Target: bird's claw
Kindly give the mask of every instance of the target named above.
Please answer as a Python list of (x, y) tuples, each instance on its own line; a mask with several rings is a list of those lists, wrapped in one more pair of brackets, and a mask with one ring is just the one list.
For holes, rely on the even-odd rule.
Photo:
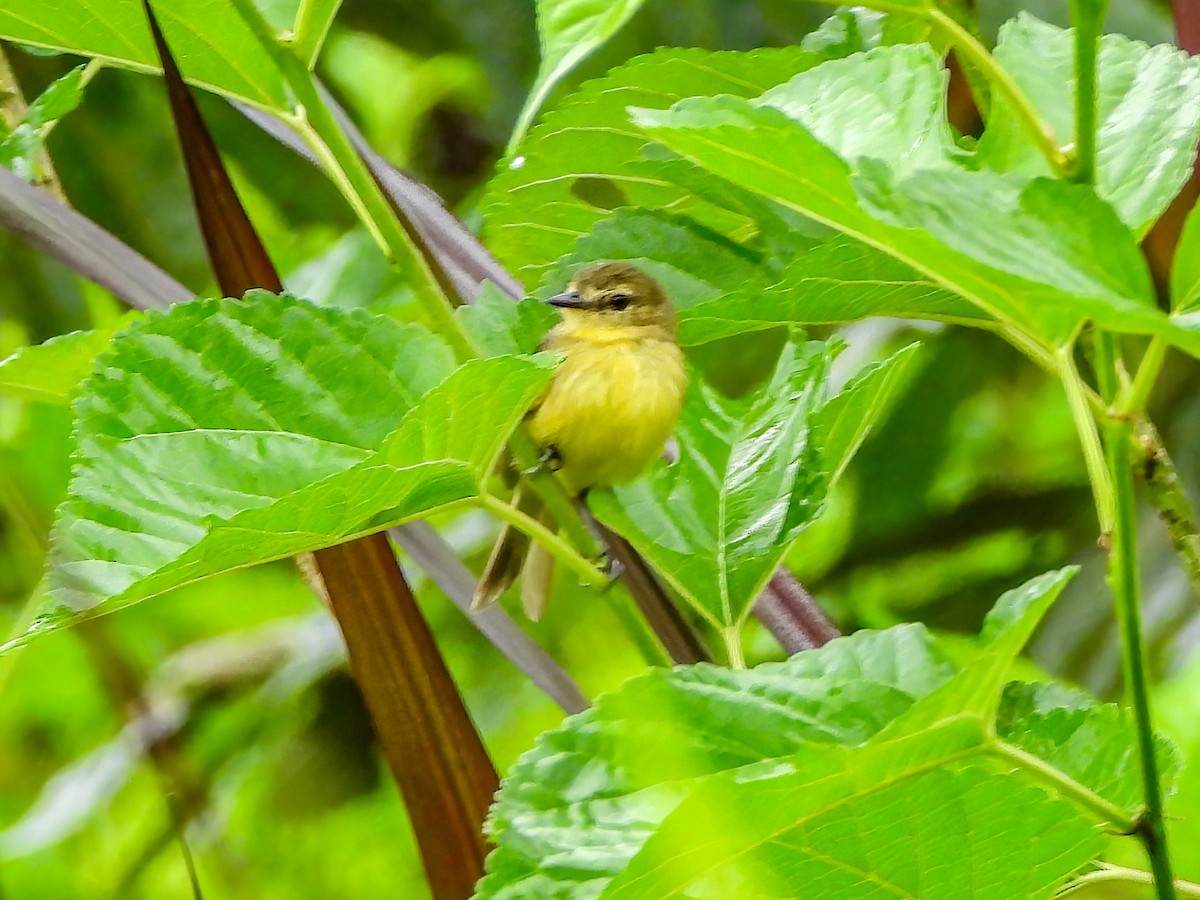
[(562, 458), (557, 448), (553, 444), (543, 448), (537, 463), (533, 466), (520, 472), (520, 475), (527, 477), (532, 476), (544, 471), (557, 472), (562, 466)]
[(624, 572), (626, 567), (617, 559), (607, 554), (603, 554), (596, 560), (596, 565), (603, 573), (608, 581), (599, 588), (602, 592), (611, 589)]

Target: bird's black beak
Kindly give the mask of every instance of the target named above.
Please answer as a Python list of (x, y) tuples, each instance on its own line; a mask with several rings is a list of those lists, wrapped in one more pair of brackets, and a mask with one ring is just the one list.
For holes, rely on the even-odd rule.
[(583, 308), (587, 305), (576, 291), (569, 291), (547, 298), (545, 302), (556, 307), (578, 309)]

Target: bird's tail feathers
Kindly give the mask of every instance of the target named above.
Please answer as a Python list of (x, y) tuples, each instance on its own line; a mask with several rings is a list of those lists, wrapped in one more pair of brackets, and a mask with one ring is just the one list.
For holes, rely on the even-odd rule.
[[(555, 557), (541, 544), (534, 542), (528, 551), (522, 576), (521, 597), (523, 606), (528, 617), (534, 621), (539, 621), (546, 609), (553, 585), (555, 570)], [(543, 509), (539, 518), (540, 523), (551, 529), (555, 527), (554, 519), (547, 510)]]
[[(477, 612), (493, 604), (514, 582), (520, 573), (530, 546), (530, 538), (512, 525), (505, 525), (498, 538), (472, 599), (471, 612)], [(513, 496), (512, 505), (525, 514), (537, 518), (542, 518), (543, 506), (537, 494), (522, 482), (518, 484)]]

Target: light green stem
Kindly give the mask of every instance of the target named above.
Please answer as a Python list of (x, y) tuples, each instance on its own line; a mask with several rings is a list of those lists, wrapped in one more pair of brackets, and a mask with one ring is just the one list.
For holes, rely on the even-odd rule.
[(572, 546), (555, 533), (536, 520), (522, 512), (512, 505), (490, 494), (483, 494), (480, 498), (480, 505), (498, 518), (512, 525), (544, 546), (552, 555), (578, 574), (582, 582), (594, 587), (600, 587), (607, 584), (608, 580), (604, 573), (577, 553)]
[(1139, 568), (1137, 558), (1137, 517), (1133, 481), (1130, 424), (1122, 420), (1114, 420), (1108, 429), (1108, 455), (1115, 491), (1117, 517), (1113, 534), (1109, 571), (1110, 587), (1113, 593), (1122, 640), (1122, 653), (1127, 695), (1133, 712), (1146, 810), (1138, 830), (1154, 873), (1157, 896), (1162, 900), (1172, 900), (1175, 894), (1164, 825), (1162, 790), (1156, 761), (1144, 640), (1142, 632)]
[[(1153, 884), (1153, 874), (1145, 871), (1103, 863), (1099, 869), (1079, 876), (1066, 884), (1055, 893), (1056, 900), (1066, 897), (1086, 889), (1089, 885), (1121, 882), (1148, 886)], [(1174, 883), (1175, 890), (1180, 896), (1188, 898), (1200, 898), (1200, 884), (1176, 879)]]
[(1151, 340), (1140, 362), (1132, 384), (1123, 392), (1117, 402), (1117, 406), (1124, 414), (1139, 414), (1143, 412), (1161, 371), (1168, 345), (1165, 339), (1157, 335)]
[(341, 0), (331, 0), (335, 9), (330, 10), (325, 6), (325, 25), (319, 29), (314, 26), (314, 16), (318, 5), (316, 0), (301, 0), (295, 18), (292, 38), (297, 56), (311, 68), (315, 62), (326, 37), (337, 7), (341, 5)]
[(1054, 766), (1014, 745), (997, 739), (991, 749), (992, 754), (1023, 769), (1047, 786), (1088, 810), (1120, 833), (1130, 834), (1136, 830), (1137, 823), (1128, 812), (1066, 775)]
[(424, 256), (420, 253), (394, 214), (377, 181), (324, 102), (306, 65), (288, 49), (279, 44), (251, 0), (232, 0), (234, 6), (279, 68), (295, 99), (296, 108), (291, 121), (327, 170), (331, 178), (369, 230), (389, 259), (415, 273), (421, 282), (415, 293), (432, 325), (448, 342), (461, 361), (476, 355), (452, 315), (451, 302)]
[(1112, 531), (1115, 519), (1115, 499), (1112, 481), (1087, 393), (1072, 358), (1072, 350), (1069, 345), (1058, 352), (1058, 366), (1059, 376), (1067, 396), (1085, 458), (1085, 463), (1091, 484), (1101, 532), (1105, 537)]
[[(1122, 656), (1127, 695), (1134, 717), (1145, 807), (1136, 832), (1144, 845), (1154, 877), (1154, 885), (1158, 900), (1172, 900), (1176, 897), (1164, 824), (1162, 791), (1155, 752), (1144, 639), (1141, 620), (1140, 575), (1137, 554), (1137, 512), (1133, 478), (1135, 436), (1127, 407), (1105, 421), (1105, 440), (1107, 461), (1115, 505), (1109, 559), (1109, 578), (1122, 640)], [(1075, 28), (1076, 124), (1076, 160), (1073, 176), (1077, 182), (1090, 185), (1095, 183), (1096, 155), (1097, 58), (1101, 28), (1108, 0), (1072, 0), (1071, 7)], [(1095, 339), (1097, 381), (1103, 401), (1111, 407), (1115, 404), (1123, 370), (1113, 336), (1098, 328)], [(1151, 368), (1127, 390), (1134, 397), (1148, 394), (1160, 362), (1151, 358)]]
[(740, 623), (722, 628), (722, 636), (726, 649), (730, 667), (736, 670), (744, 670), (746, 667), (742, 645), (742, 631)]
[(1097, 55), (1102, 24), (1109, 0), (1071, 0), (1071, 15), (1075, 30), (1075, 74), (1076, 78), (1075, 105), (1075, 138), (1074, 161), (1071, 178), (1081, 184), (1094, 184), (1096, 175), (1096, 136)]
[[(1057, 143), (1049, 126), (1041, 117), (1021, 88), (977, 39), (950, 16), (936, 7), (928, 7), (915, 14), (928, 16), (931, 21), (942, 30), (961, 56), (984, 75), (995, 91), (1004, 96), (1034, 144), (1040, 151), (1056, 175), (1062, 177), (1068, 173), (1068, 160)], [(867, 6), (875, 6), (868, 1)]]

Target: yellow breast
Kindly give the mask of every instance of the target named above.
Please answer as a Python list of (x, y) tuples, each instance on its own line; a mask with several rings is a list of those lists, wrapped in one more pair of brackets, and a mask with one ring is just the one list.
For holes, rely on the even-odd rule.
[(562, 461), (561, 475), (574, 490), (614, 484), (635, 478), (660, 455), (676, 424), (686, 388), (686, 376), (680, 351), (674, 340), (642, 337), (635, 328), (626, 336), (610, 329), (604, 334), (575, 333), (553, 336), (546, 347), (565, 356), (529, 424), (533, 436), (543, 447), (554, 446)]

